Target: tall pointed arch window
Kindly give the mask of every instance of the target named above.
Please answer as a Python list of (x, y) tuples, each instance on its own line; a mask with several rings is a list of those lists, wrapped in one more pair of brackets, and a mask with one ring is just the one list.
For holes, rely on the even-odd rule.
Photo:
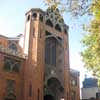
[(53, 24), (49, 18), (46, 22), (46, 26), (47, 24), (48, 26), (53, 27)]
[(53, 38), (47, 38), (45, 42), (46, 42), (45, 51), (45, 63), (51, 65), (56, 66), (56, 39), (52, 37)]

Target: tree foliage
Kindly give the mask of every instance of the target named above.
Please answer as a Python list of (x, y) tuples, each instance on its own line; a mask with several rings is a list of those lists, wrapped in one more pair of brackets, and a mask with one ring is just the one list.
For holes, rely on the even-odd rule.
[(66, 13), (70, 12), (72, 12), (70, 13), (74, 16), (81, 16), (88, 13), (89, 14), (91, 6), (91, 1), (93, 0), (44, 0), (45, 4), (50, 7), (52, 6), (52, 5), (56, 8), (54, 9), (59, 8), (61, 14), (63, 14), (64, 12), (68, 12)]
[(82, 41), (84, 48), (83, 52), (82, 50), (82, 55), (84, 63), (85, 63), (85, 67), (89, 70), (93, 72), (93, 75), (97, 77), (99, 80), (99, 84), (100, 82), (100, 0), (93, 0), (93, 2), (91, 8), (91, 12), (92, 10), (94, 17), (93, 15), (93, 19), (88, 26), (86, 31), (89, 33), (85, 35)]

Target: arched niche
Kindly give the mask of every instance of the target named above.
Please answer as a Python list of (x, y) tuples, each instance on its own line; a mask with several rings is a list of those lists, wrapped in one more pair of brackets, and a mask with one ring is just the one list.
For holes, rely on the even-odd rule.
[(57, 24), (55, 25), (55, 29), (59, 31), (60, 33), (62, 31), (60, 26), (61, 25)]
[[(50, 89), (51, 87), (51, 91), (52, 89), (53, 91), (58, 90), (61, 92), (65, 91), (64, 90), (64, 89), (61, 84), (59, 80), (57, 78), (53, 77), (51, 77), (51, 78), (47, 80), (47, 85)], [(53, 90), (53, 89), (54, 89), (54, 90)]]
[(49, 18), (47, 21), (46, 19), (46, 25), (47, 25), (51, 27), (53, 27), (53, 24)]

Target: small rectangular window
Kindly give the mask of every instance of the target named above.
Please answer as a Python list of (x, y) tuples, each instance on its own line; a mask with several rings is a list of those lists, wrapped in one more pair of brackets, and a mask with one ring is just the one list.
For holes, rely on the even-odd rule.
[(35, 37), (35, 28), (33, 28), (33, 37)]
[(38, 99), (37, 100), (41, 99), (40, 98), (39, 95), (40, 97), (40, 90), (38, 88)]
[(32, 85), (30, 83), (29, 90), (29, 96), (32, 97)]
[(13, 80), (7, 80), (7, 94), (13, 93), (14, 95), (15, 89), (15, 81)]
[(96, 95), (96, 99), (100, 99), (100, 92), (97, 92)]
[(76, 92), (74, 91), (72, 91), (71, 96), (72, 100), (76, 100)]

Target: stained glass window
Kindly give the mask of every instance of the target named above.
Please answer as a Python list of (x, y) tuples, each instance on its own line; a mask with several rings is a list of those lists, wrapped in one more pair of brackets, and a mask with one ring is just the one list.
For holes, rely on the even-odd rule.
[(47, 38), (46, 41), (45, 54), (45, 60), (46, 64), (54, 65), (55, 67), (56, 63), (56, 40), (53, 38)]

